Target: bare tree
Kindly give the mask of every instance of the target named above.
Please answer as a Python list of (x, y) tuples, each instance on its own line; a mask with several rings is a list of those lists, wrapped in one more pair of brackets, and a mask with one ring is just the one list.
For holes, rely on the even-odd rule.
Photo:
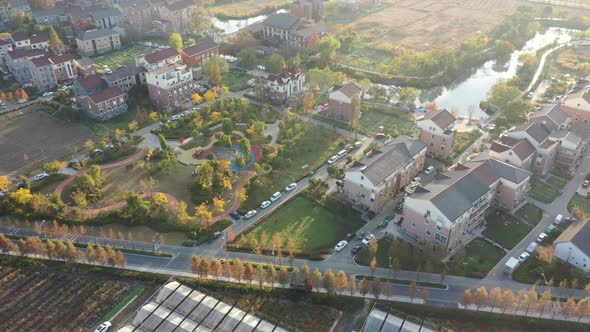
[(383, 292), (387, 299), (393, 295), (393, 286), (391, 282), (392, 281), (388, 281), (384, 284), (383, 291)]
[(413, 303), (413, 301), (416, 296), (418, 292), (417, 284), (414, 280), (410, 285), (408, 291), (408, 295), (411, 299), (411, 303)]
[(429, 296), (429, 290), (426, 288), (424, 288), (421, 293), (420, 296), (425, 303), (428, 300)]

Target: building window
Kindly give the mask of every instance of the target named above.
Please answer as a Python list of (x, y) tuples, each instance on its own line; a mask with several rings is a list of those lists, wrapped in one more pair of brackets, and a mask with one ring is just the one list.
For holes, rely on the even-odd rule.
[(414, 223), (412, 223), (412, 227), (415, 228), (416, 228), (416, 224)]
[(430, 237), (431, 236), (431, 232), (428, 230), (426, 230), (426, 236)]
[(436, 226), (437, 231), (441, 231), (442, 229), (443, 228), (439, 225)]

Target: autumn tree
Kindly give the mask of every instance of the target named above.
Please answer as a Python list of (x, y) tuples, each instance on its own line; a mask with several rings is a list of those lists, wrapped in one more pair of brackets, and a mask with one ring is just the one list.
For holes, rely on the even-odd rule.
[(348, 285), (348, 280), (347, 276), (345, 272), (341, 270), (337, 273), (335, 281), (335, 290), (340, 294), (346, 290)]
[[(313, 284), (314, 287), (316, 291), (318, 291), (322, 280), (322, 274), (317, 267), (313, 272), (312, 276)], [(274, 235), (273, 237), (273, 243), (274, 241)], [(277, 232), (276, 234), (278, 234)]]
[(575, 301), (575, 299), (570, 297), (567, 300), (562, 306), (561, 308), (561, 312), (563, 316), (566, 320), (574, 314), (576, 313), (577, 305)]
[(123, 253), (121, 251), (117, 251), (117, 264), (122, 267), (125, 268), (127, 266), (127, 262), (125, 257)]
[(255, 276), (255, 273), (253, 265), (249, 262), (245, 265), (244, 272), (244, 279), (248, 284), (250, 286)]
[(50, 25), (48, 30), (49, 38), (49, 48), (56, 54), (60, 53), (63, 48), (63, 44), (59, 36), (52, 25)]
[(210, 222), (212, 219), (213, 214), (205, 203), (201, 203), (200, 205), (195, 208), (195, 216), (202, 222), (206, 224)]
[(388, 281), (384, 284), (383, 289), (383, 293), (386, 297), (386, 299), (389, 299), (393, 294), (393, 286), (391, 282), (392, 281)]
[(17, 247), (14, 243), (3, 234), (0, 234), (0, 249), (4, 252), (12, 251), (16, 251)]
[(365, 277), (363, 277), (359, 283), (359, 284), (358, 288), (360, 293), (364, 298), (368, 291), (368, 286), (367, 281)]
[(315, 97), (314, 93), (310, 90), (311, 91), (306, 92), (303, 98), (303, 112), (308, 115), (312, 113), (314, 109), (315, 103)]
[(128, 128), (130, 132), (134, 132), (138, 130), (139, 126), (137, 121), (135, 119), (128, 124)]
[(63, 168), (66, 166), (66, 163), (62, 161), (54, 160), (56, 161), (49, 162), (44, 164), (43, 167), (44, 171), (48, 173), (49, 174), (53, 174), (57, 173)]
[(417, 283), (414, 281), (413, 280), (409, 287), (408, 291), (408, 295), (411, 299), (411, 303), (413, 303), (413, 301), (416, 296), (418, 292)]
[(372, 280), (371, 291), (376, 300), (378, 300), (381, 294), (381, 283), (379, 278), (376, 278)]
[(493, 310), (502, 300), (502, 292), (500, 288), (498, 287), (496, 287), (489, 291), (489, 303), (491, 307), (490, 311), (494, 311)]
[(319, 44), (320, 61), (324, 64), (327, 64), (336, 60), (336, 51), (340, 48), (341, 44), (336, 38), (332, 37), (323, 38)]
[(587, 317), (589, 315), (590, 311), (590, 298), (586, 297), (578, 301), (577, 305), (576, 312), (578, 316), (578, 323), (583, 318)]
[(236, 257), (233, 262), (233, 269), (232, 273), (234, 278), (238, 280), (238, 281), (240, 284), (244, 274), (244, 265), (239, 258)]
[(481, 306), (485, 305), (488, 299), (488, 293), (486, 288), (482, 286), (482, 287), (477, 288), (473, 295), (473, 302), (476, 306), (476, 309), (479, 310)]
[(278, 279), (279, 284), (284, 288), (287, 283), (288, 283), (289, 277), (288, 271), (286, 267), (282, 266), (279, 272)]
[(322, 285), (328, 294), (334, 294), (336, 287), (336, 279), (334, 274), (331, 269), (328, 269), (324, 274), (322, 282)]
[(171, 33), (168, 40), (168, 45), (172, 48), (179, 50), (180, 49), (183, 47), (183, 41), (182, 37), (179, 33), (175, 32)]
[(266, 282), (271, 284), (271, 287), (274, 287), (275, 280), (277, 279), (276, 269), (274, 267), (270, 267), (270, 265), (266, 272)]
[(31, 194), (30, 189), (24, 188), (19, 188), (18, 190), (8, 193), (8, 197), (18, 204), (23, 206), (29, 203), (33, 198), (33, 194)]
[(473, 297), (471, 289), (466, 289), (463, 294), (461, 299), (460, 302), (463, 306), (465, 308), (472, 303), (473, 299)]
[(512, 290), (507, 290), (502, 293), (502, 297), (501, 304), (503, 311), (503, 313), (507, 311), (508, 310), (513, 310), (516, 300), (516, 296)]
[(424, 303), (428, 300), (429, 296), (429, 290), (426, 288), (424, 288), (420, 294), (421, 299), (425, 302)]
[(220, 273), (221, 275), (222, 266), (220, 262), (217, 258), (213, 258), (210, 265), (210, 272), (212, 276), (213, 276), (218, 280), (219, 278)]
[(202, 278), (206, 278), (208, 276), (210, 269), (210, 264), (208, 260), (209, 259), (203, 258), (200, 260), (199, 267), (199, 274)]
[(225, 202), (223, 199), (223, 198), (214, 197), (213, 200), (213, 205), (216, 213), (223, 213), (225, 210)]
[(195, 255), (193, 255), (191, 259), (191, 269), (192, 273), (198, 276), (199, 276), (199, 270), (201, 259), (199, 256)]
[(0, 191), (6, 191), (10, 188), (11, 182), (7, 176), (0, 176)]
[(376, 271), (377, 266), (376, 257), (373, 257), (370, 262), (371, 276), (374, 276), (374, 272)]
[(348, 289), (350, 293), (350, 296), (353, 296), (356, 292), (356, 280), (354, 275), (350, 275), (349, 277), (348, 284)]
[(222, 81), (222, 74), (228, 71), (229, 67), (226, 61), (222, 58), (218, 56), (213, 56), (203, 63), (203, 72), (208, 78), (209, 83), (215, 86), (220, 85)]

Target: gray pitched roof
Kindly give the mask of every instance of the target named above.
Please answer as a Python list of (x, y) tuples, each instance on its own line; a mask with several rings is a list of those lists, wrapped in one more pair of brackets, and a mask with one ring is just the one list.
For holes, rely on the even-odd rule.
[(445, 109), (441, 109), (443, 110), (431, 111), (425, 114), (423, 118), (425, 120), (430, 120), (434, 122), (440, 129), (445, 130), (456, 121), (456, 118), (449, 112)]
[(374, 184), (378, 184), (400, 168), (405, 166), (412, 161), (414, 156), (427, 147), (427, 145), (418, 141), (405, 136), (400, 136), (393, 141), (373, 152), (372, 156), (368, 157), (360, 162), (367, 166), (362, 169), (362, 173)]
[(590, 256), (590, 226), (589, 219), (583, 221), (577, 221), (571, 224), (553, 243), (558, 243), (571, 242), (587, 255)]
[(334, 86), (332, 91), (339, 91), (349, 98), (351, 98), (361, 93), (362, 92), (362, 88), (355, 83), (353, 82), (348, 82), (347, 84)]
[(91, 30), (80, 32), (77, 38), (81, 40), (90, 40), (94, 39), (108, 36), (113, 35), (118, 35), (118, 33), (111, 29), (105, 29), (97, 30), (99, 29), (94, 29), (92, 30)]
[(110, 7), (106, 7), (108, 8), (101, 8), (95, 11), (91, 12), (92, 17), (95, 19), (99, 19), (109, 17), (123, 16), (119, 9)]
[(539, 144), (543, 143), (550, 135), (550, 130), (544, 125), (540, 123), (528, 123), (517, 127), (515, 131), (524, 131), (534, 140)]
[(286, 13), (275, 14), (271, 15), (265, 20), (263, 24), (269, 26), (280, 29), (285, 30), (294, 30), (299, 26), (300, 19), (290, 14)]
[(531, 118), (540, 118), (545, 117), (552, 121), (556, 126), (563, 124), (567, 120), (568, 116), (565, 112), (561, 111), (559, 105), (555, 104), (544, 104), (531, 115)]
[(145, 72), (145, 69), (142, 67), (137, 67), (123, 66), (114, 71), (110, 74), (106, 75), (104, 75), (104, 79), (108, 82), (114, 82), (122, 78), (138, 74), (138, 73)]

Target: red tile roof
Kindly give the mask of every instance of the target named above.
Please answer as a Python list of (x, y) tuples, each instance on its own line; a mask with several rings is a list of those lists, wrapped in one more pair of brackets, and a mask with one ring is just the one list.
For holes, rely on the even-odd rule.
[(333, 88), (333, 91), (339, 91), (349, 98), (351, 98), (361, 93), (363, 89), (353, 82), (349, 82), (343, 85), (338, 85)]
[(21, 41), (29, 39), (29, 35), (23, 32), (16, 32), (11, 35), (11, 38), (14, 42)]
[(2, 46), (12, 44), (10, 40), (6, 39), (0, 39), (0, 46)]
[(172, 48), (168, 48), (166, 49), (158, 50), (151, 54), (147, 55), (144, 57), (145, 61), (149, 63), (150, 64), (154, 64), (164, 60), (170, 58), (177, 56), (178, 56), (178, 52), (176, 49)]
[(88, 90), (92, 90), (98, 88), (102, 86), (106, 86), (107, 85), (105, 81), (100, 77), (96, 75), (90, 75), (86, 77), (78, 81), (78, 82), (82, 88), (88, 91)]
[(89, 97), (95, 104), (99, 104), (100, 103), (108, 100), (114, 98), (115, 98), (125, 94), (124, 93), (119, 87), (114, 86), (114, 87), (109, 88), (89, 96)]
[(48, 34), (40, 34), (38, 35), (32, 35), (30, 38), (31, 45), (32, 44), (44, 42), (48, 42), (49, 41), (49, 37)]
[(187, 56), (193, 56), (211, 49), (218, 48), (219, 44), (211, 40), (205, 40), (197, 44), (186, 48), (182, 50)]
[(45, 56), (36, 58), (30, 60), (35, 66), (39, 67), (51, 65), (51, 61), (50, 63), (49, 58), (50, 57)]
[(50, 58), (50, 61), (54, 64), (58, 64), (70, 61), (75, 59), (75, 57), (73, 55), (69, 54), (63, 54), (61, 55), (55, 56)]
[(17, 59), (25, 57), (33, 57), (40, 56), (45, 54), (45, 51), (41, 49), (32, 49), (28, 50), (24, 49), (20, 49), (18, 50), (8, 51), (8, 56), (13, 59)]
[(495, 141), (491, 143), (490, 150), (496, 152), (501, 153), (509, 150), (510, 148), (510, 147)]
[(274, 75), (276, 74), (269, 74), (267, 78), (268, 81), (271, 81), (276, 82), (280, 84), (283, 84), (292, 79), (296, 79), (301, 73), (301, 72), (298, 67), (294, 67), (290, 69), (284, 69), (281, 73)]

